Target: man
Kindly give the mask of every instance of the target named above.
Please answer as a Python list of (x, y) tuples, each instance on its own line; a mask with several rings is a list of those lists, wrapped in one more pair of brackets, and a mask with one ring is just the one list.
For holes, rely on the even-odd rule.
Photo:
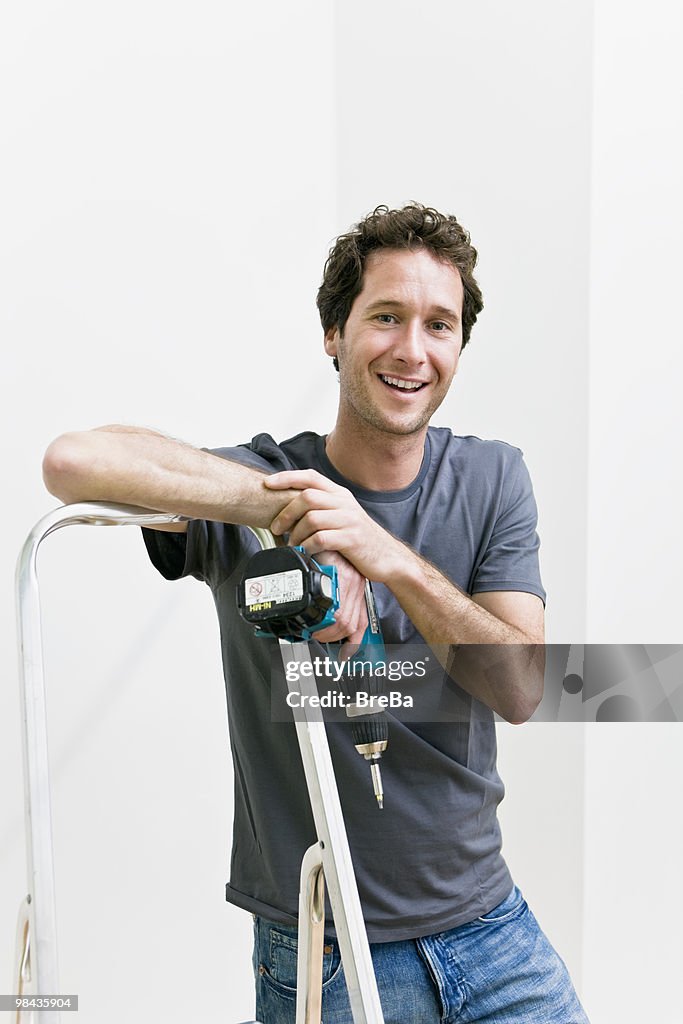
[[(302, 853), (315, 839), (293, 729), (270, 721), (270, 641), (256, 640), (236, 611), (235, 584), (256, 544), (246, 525), (270, 527), (324, 562), (338, 566), (342, 604), (335, 623), (316, 635), (321, 643), (361, 639), (365, 628), (364, 581), (372, 580), (386, 643), (422, 640), (440, 652), (465, 645), (508, 645), (513, 653), (543, 643), (544, 597), (538, 569), (535, 502), (519, 449), (428, 426), (449, 389), (482, 302), (473, 273), (477, 254), (456, 219), (413, 203), (400, 210), (379, 208), (333, 246), (318, 296), (325, 348), (339, 372), (340, 395), (336, 423), (325, 439), (307, 431), (279, 445), (265, 433), (240, 448), (199, 451), (147, 430), (114, 426), (61, 437), (47, 451), (44, 470), (47, 487), (64, 501), (105, 499), (185, 514), (193, 521), (168, 531), (144, 531), (153, 564), (169, 579), (191, 574), (211, 585), (220, 619), (236, 789), (233, 860), (226, 898), (256, 915), (254, 959), (258, 1018), (266, 1024), (294, 1022), (298, 871)], [(508, 671), (459, 675), (461, 720), (447, 723), (391, 722), (390, 753), (384, 764), (386, 810), (377, 812), (363, 761), (355, 752), (345, 724), (330, 723), (328, 734), (387, 1024), (433, 1024), (442, 1021), (577, 1023), (586, 1021), (562, 962), (543, 935), (502, 860), (496, 809), (504, 790), (496, 769), (494, 710), (510, 722), (524, 722), (541, 698), (542, 674), (514, 655)], [(334, 935), (325, 945), (323, 1019), (326, 1024), (347, 1024), (351, 1018)]]

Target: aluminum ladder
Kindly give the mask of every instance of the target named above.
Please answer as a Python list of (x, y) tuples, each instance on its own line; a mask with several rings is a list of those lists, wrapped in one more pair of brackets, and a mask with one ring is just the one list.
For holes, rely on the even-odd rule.
[[(46, 711), (37, 555), (41, 542), (57, 529), (74, 524), (153, 526), (185, 521), (186, 517), (127, 505), (88, 502), (61, 506), (41, 519), (30, 532), (18, 559), (16, 579), (20, 680), (22, 716), (25, 810), (28, 893), (20, 905), (17, 927), (16, 990), (17, 995), (59, 995), (55, 888)], [(375, 977), (322, 714), (307, 701), (304, 718), (296, 721), (296, 731), (318, 840), (303, 856), (300, 876), (296, 1024), (320, 1024), (321, 1016), (325, 889), (327, 885), (344, 970), (354, 1024), (384, 1024)], [(15, 1024), (60, 1024), (60, 1009), (16, 1010)], [(311, 661), (308, 643), (280, 641), (283, 661), (303, 664)], [(301, 671), (296, 691), (311, 696), (317, 693), (314, 676)], [(252, 529), (263, 548), (276, 545), (270, 530)]]

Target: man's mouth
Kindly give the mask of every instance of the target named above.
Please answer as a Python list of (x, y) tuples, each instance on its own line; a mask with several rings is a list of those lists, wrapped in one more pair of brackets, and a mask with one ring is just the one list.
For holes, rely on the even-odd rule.
[(421, 390), (428, 382), (422, 381), (413, 381), (397, 378), (382, 374), (378, 374), (383, 383), (395, 390), (411, 393)]

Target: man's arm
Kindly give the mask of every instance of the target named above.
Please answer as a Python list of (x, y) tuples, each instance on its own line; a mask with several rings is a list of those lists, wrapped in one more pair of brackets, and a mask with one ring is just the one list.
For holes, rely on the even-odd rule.
[[(449, 649), (463, 645), (481, 645), (469, 648), (466, 674), (457, 680), (466, 690), (511, 722), (519, 723), (531, 716), (542, 696), (543, 680), (542, 650), (543, 638), (543, 604), (535, 595), (517, 592), (480, 594), (471, 599), (436, 568), (370, 518), (349, 491), (314, 471), (278, 473), (266, 480), (266, 488), (298, 488), (298, 495), (280, 512), (270, 528), (277, 534), (288, 532), (291, 544), (302, 544), (311, 555), (323, 549), (340, 552), (363, 576), (387, 585), (427, 643), (431, 645), (444, 664), (450, 659)], [(490, 671), (492, 645), (504, 645), (505, 672)], [(502, 661), (499, 647), (496, 663)], [(457, 654), (461, 664), (466, 656)]]
[[(265, 473), (216, 456), (151, 430), (111, 424), (89, 431), (66, 433), (51, 443), (43, 458), (43, 477), (47, 489), (65, 503), (100, 500), (134, 505), (195, 518), (253, 526), (266, 527), (287, 501), (287, 493), (270, 491), (264, 487)], [(186, 531), (187, 524), (172, 524), (164, 529)]]
[(400, 605), (459, 685), (510, 722), (518, 725), (531, 717), (543, 695), (544, 663), (544, 604), (537, 595), (521, 592), (488, 592), (469, 597), (431, 564), (399, 542), (404, 551), (402, 557), (389, 566), (386, 583), (395, 595)]
[[(65, 503), (99, 500), (141, 506), (145, 508), (184, 515), (190, 518), (268, 528), (274, 518), (298, 492), (294, 490), (269, 490), (264, 485), (267, 476), (264, 472), (218, 457), (149, 429), (122, 425), (107, 425), (90, 431), (66, 433), (51, 443), (43, 458), (43, 475), (47, 490)], [(333, 642), (348, 637), (359, 643), (367, 624), (362, 586), (354, 569), (343, 557), (335, 552), (325, 559), (338, 567), (341, 603), (333, 625), (320, 633), (322, 642)], [(164, 531), (187, 532), (187, 522), (156, 527)]]

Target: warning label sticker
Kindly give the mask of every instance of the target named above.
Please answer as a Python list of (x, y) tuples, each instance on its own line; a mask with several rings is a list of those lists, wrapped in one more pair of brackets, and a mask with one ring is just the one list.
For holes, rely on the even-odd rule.
[(248, 607), (265, 602), (271, 602), (275, 604), (284, 604), (299, 600), (303, 595), (303, 575), (300, 569), (247, 579), (245, 583), (245, 592), (246, 602)]

